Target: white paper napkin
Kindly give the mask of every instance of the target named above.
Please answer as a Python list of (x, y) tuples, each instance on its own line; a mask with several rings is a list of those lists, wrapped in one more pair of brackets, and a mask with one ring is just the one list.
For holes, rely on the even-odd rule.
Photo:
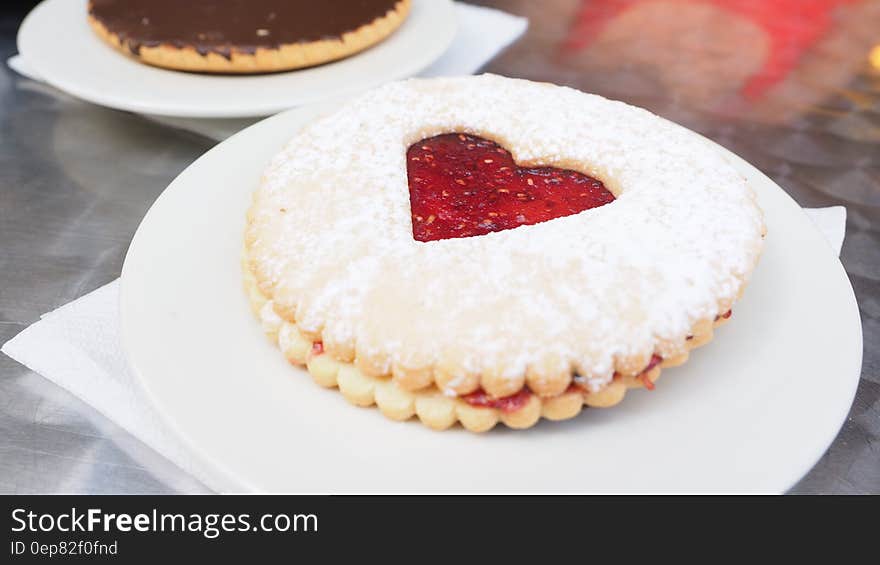
[[(127, 431), (212, 489), (221, 491), (228, 487), (212, 470), (200, 464), (154, 410), (128, 366), (122, 348), (119, 331), (119, 279), (47, 314), (5, 344), (0, 351), (71, 392)], [(836, 207), (804, 210), (826, 237), (832, 248), (839, 254), (844, 236), (846, 208)]]
[(1, 351), (25, 366), (71, 392), (144, 443), (214, 490), (221, 491), (225, 486), (207, 469), (201, 469), (176, 435), (161, 419), (152, 407), (130, 369), (121, 346), (119, 327), (119, 294), (120, 280), (116, 280), (42, 316), (40, 320), (28, 327), (3, 345)]
[[(457, 33), (450, 47), (440, 58), (418, 75), (426, 77), (468, 75), (474, 73), (523, 34), (528, 27), (528, 20), (499, 10), (455, 2), (458, 24)], [(181, 118), (145, 115), (152, 120), (177, 128), (193, 132), (220, 141), (262, 118), (238, 118), (216, 119)], [(22, 56), (16, 54), (7, 60), (8, 66), (23, 76), (42, 82), (41, 78)]]

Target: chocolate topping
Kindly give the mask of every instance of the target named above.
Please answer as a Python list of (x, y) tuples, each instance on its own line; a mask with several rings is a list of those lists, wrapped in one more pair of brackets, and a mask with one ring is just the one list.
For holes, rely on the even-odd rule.
[(395, 8), (398, 0), (112, 0), (90, 0), (89, 13), (122, 41), (133, 53), (138, 54), (141, 47), (168, 44), (178, 47), (193, 47), (202, 55), (213, 52), (229, 58), (233, 50), (252, 54), (259, 48), (277, 48), (282, 45), (338, 38), (347, 32), (353, 31), (382, 17)]

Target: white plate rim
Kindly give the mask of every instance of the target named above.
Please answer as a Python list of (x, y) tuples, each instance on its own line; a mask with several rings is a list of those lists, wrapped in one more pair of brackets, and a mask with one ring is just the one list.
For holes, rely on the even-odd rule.
[[(213, 148), (179, 175), (159, 197), (147, 213), (133, 238), (123, 269), (120, 296), (121, 330), (125, 352), (137, 379), (163, 420), (173, 429), (202, 464), (211, 466), (217, 473), (217, 479), (227, 485), (229, 490), (264, 491), (256, 482), (232, 469), (202, 448), (180, 423), (179, 419), (167, 410), (161, 393), (156, 390), (152, 377), (141, 370), (142, 353), (134, 336), (137, 322), (131, 316), (131, 304), (138, 299), (130, 289), (130, 281), (145, 271), (134, 266), (142, 246), (147, 245), (144, 235), (157, 213), (178, 190), (185, 190), (186, 176), (199, 167), (209, 155), (221, 153), (232, 142), (258, 137), (273, 124), (289, 121), (303, 122), (302, 117), (296, 116), (305, 110), (301, 108), (288, 111), (259, 122)], [(795, 484), (813, 467), (831, 444), (845, 421), (856, 392), (860, 377), (862, 360), (862, 337), (860, 316), (854, 292), (843, 267), (835, 253), (795, 201), (769, 178), (739, 157), (713, 142), (706, 140), (728, 156), (750, 179), (773, 185), (776, 197), (781, 198), (790, 211), (803, 218), (803, 224), (821, 243), (812, 251), (822, 258), (841, 285), (840, 304), (846, 304), (846, 316), (850, 319), (848, 330), (851, 334), (845, 381), (836, 385), (834, 416), (818, 435), (813, 438), (810, 448), (803, 451), (797, 468), (781, 473), (768, 489), (767, 485), (757, 489), (723, 487), (709, 492), (784, 492)], [(659, 492), (691, 492), (688, 488), (659, 489)], [(603, 488), (587, 488), (580, 492), (609, 492)], [(317, 491), (291, 489), (286, 492), (313, 493)], [(610, 492), (629, 492), (628, 489), (615, 489)], [(316, 492), (332, 493), (337, 491), (328, 489)], [(318, 390), (317, 384), (306, 383)], [(465, 489), (450, 492), (471, 492)], [(359, 410), (346, 405), (347, 410)], [(556, 492), (543, 489), (538, 492)], [(387, 422), (390, 427), (396, 424)], [(694, 492), (707, 492), (700, 489)]]
[[(198, 102), (181, 103), (169, 98), (137, 99), (129, 89), (126, 96), (89, 87), (86, 80), (57, 74), (43, 57), (33, 55), (41, 50), (30, 47), (41, 39), (40, 28), (43, 18), (59, 18), (55, 14), (63, 9), (70, 9), (71, 0), (43, 0), (29, 12), (20, 25), (17, 35), (18, 52), (39, 78), (50, 85), (79, 99), (114, 109), (170, 117), (209, 118), (236, 118), (268, 116), (299, 105), (321, 101), (330, 98), (341, 98), (383, 83), (416, 75), (438, 59), (452, 45), (457, 29), (456, 12), (452, 0), (414, 0), (410, 15), (400, 28), (379, 44), (345, 59), (306, 69), (263, 75), (224, 76), (195, 74), (162, 69), (129, 60), (102, 44), (106, 51), (101, 57), (112, 55), (124, 60), (145, 77), (156, 73), (186, 81), (205, 81), (204, 97)], [(377, 48), (390, 45), (409, 54), (406, 58), (396, 59), (385, 65), (382, 73), (363, 81), (330, 91), (315, 89), (307, 95), (292, 89), (271, 102), (261, 103), (219, 103), (210, 94), (216, 91), (208, 83), (219, 79), (231, 86), (237, 81), (256, 79), (273, 80), (277, 77), (296, 77), (297, 73), (328, 70), (340, 77), (346, 73), (346, 65), (375, 63), (376, 53), (385, 53)], [(412, 45), (397, 46), (397, 39), (408, 24), (417, 25), (427, 29), (427, 24), (431, 24), (431, 34), (421, 35), (430, 38), (414, 50)], [(74, 24), (73, 30), (84, 41), (101, 43), (85, 22), (85, 0), (78, 0), (82, 5), (82, 21)], [(407, 33), (420, 35), (408, 28)], [(66, 66), (68, 70), (79, 66)]]

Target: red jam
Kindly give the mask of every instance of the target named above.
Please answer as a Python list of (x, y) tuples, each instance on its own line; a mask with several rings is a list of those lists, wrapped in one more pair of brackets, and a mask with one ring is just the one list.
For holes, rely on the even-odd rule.
[(317, 341), (312, 344), (311, 352), (313, 356), (317, 356), (324, 353), (323, 342), (321, 341)]
[(647, 390), (655, 390), (655, 385), (648, 377), (648, 373), (662, 362), (662, 357), (658, 355), (654, 354), (649, 363), (641, 373), (637, 377), (642, 383)]
[[(714, 319), (715, 323), (721, 319), (728, 319), (731, 317), (732, 313), (732, 309), (729, 309), (728, 311), (722, 314), (716, 316)], [(695, 337), (692, 335), (688, 335), (685, 340), (691, 340)]]
[(546, 221), (610, 203), (615, 198), (599, 180), (575, 171), (550, 167), (520, 167), (514, 161), (510, 153), (495, 142), (472, 135), (451, 133), (425, 139), (410, 146), (406, 154), (414, 240), (426, 241), (476, 236)]
[(654, 354), (651, 358), (650, 362), (648, 364), (643, 370), (641, 374), (644, 374), (650, 371), (661, 363), (663, 359), (660, 355)]
[(473, 406), (495, 408), (507, 413), (512, 413), (522, 408), (528, 403), (531, 393), (527, 388), (523, 388), (518, 392), (509, 396), (498, 398), (494, 398), (488, 395), (484, 390), (480, 389), (474, 392), (461, 397), (464, 401)]
[[(663, 361), (663, 357), (654, 353), (649, 362), (643, 370), (635, 377), (642, 381), (644, 387), (649, 390), (654, 390), (655, 386), (653, 382), (647, 376), (649, 372)], [(573, 381), (565, 392), (576, 391), (584, 392), (587, 389), (580, 383)], [(612, 378), (616, 379), (621, 377), (620, 373), (615, 372)]]
[[(460, 398), (472, 406), (498, 409), (506, 413), (512, 413), (524, 407), (528, 402), (532, 394), (530, 390), (525, 387), (518, 392), (509, 396), (498, 398), (491, 397), (481, 388)], [(640, 379), (647, 390), (654, 390), (654, 384), (647, 376), (648, 372), (660, 364), (663, 359), (660, 355), (654, 354), (648, 364), (636, 378)], [(584, 386), (576, 382), (572, 382), (565, 392), (585, 392)], [(619, 377), (619, 373), (615, 373), (614, 378)]]

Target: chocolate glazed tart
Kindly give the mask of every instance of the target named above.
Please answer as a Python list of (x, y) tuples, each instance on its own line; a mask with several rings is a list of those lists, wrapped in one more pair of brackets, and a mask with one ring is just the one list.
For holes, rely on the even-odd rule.
[(90, 0), (87, 20), (98, 35), (115, 48), (147, 64), (177, 70), (213, 73), (258, 73), (288, 70), (316, 65), (347, 57), (382, 41), (400, 26), (409, 12), (410, 0), (188, 0)]

